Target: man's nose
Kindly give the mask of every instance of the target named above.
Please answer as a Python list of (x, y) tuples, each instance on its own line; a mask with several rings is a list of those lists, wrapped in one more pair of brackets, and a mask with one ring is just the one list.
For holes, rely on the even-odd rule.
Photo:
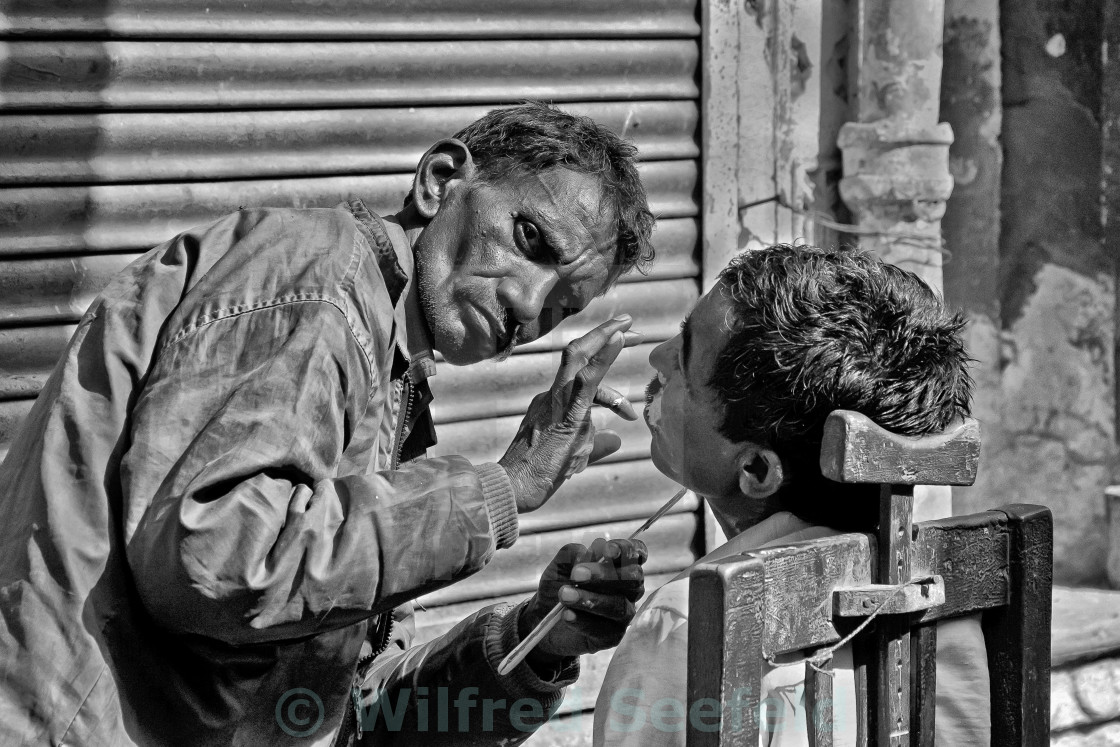
[(671, 339), (656, 346), (651, 352), (649, 356), (649, 363), (657, 372), (664, 372), (669, 366), (671, 360), (673, 345), (673, 340)]
[(532, 324), (540, 315), (550, 293), (557, 283), (557, 277), (553, 274), (542, 273), (527, 277), (502, 279), (498, 287), (498, 302), (522, 325)]

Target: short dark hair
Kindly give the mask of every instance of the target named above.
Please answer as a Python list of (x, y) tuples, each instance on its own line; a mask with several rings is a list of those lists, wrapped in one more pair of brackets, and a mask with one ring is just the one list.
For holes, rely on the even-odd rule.
[(719, 275), (720, 285), (730, 305), (727, 323), (731, 332), (714, 365), (709, 383), (725, 412), (719, 431), (733, 442), (751, 441), (773, 448), (789, 466), (799, 514), (807, 520), (833, 524), (844, 523), (819, 495), (821, 489), (843, 494), (836, 483), (824, 482), (818, 467), (825, 420), (833, 409), (858, 410), (885, 429), (904, 435), (917, 436), (943, 431), (952, 421), (969, 414), (972, 382), (967, 369), (969, 361), (961, 335), (966, 320), (958, 313), (950, 313), (936, 294), (915, 274), (885, 263), (871, 253), (845, 248), (828, 250), (807, 246), (780, 245), (739, 254)]
[(598, 177), (602, 183), (607, 207), (614, 210), (617, 228), (617, 249), (612, 280), (635, 268), (644, 272), (652, 263), (654, 255), (651, 239), (655, 218), (649, 209), (645, 190), (634, 165), (638, 149), (588, 117), (570, 114), (544, 102), (530, 101), (514, 107), (493, 110), (453, 135), (468, 147), (481, 177), (490, 182), (515, 172), (536, 173), (558, 166)]

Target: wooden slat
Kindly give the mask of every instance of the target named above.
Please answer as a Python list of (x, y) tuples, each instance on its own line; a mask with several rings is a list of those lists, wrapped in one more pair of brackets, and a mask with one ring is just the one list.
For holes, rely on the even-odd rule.
[(911, 567), (915, 576), (941, 575), (945, 584), (946, 600), (944, 604), (918, 616), (919, 621), (928, 622), (996, 607), (1007, 603), (1009, 598), (1008, 583), (1009, 548), (1004, 516), (998, 512), (986, 512), (972, 515), (915, 524), (914, 554)]
[(983, 624), (992, 691), (992, 744), (1044, 745), (1049, 740), (1050, 650), (1053, 556), (1053, 518), (1049, 509), (1041, 506), (1014, 505), (1001, 507), (1000, 512), (1005, 514), (1010, 533), (1010, 556), (1012, 561), (1009, 568), (1010, 604), (983, 615)]
[[(764, 642), (767, 654), (780, 654), (832, 643), (842, 637), (831, 621), (832, 588), (866, 585), (870, 578), (870, 535), (849, 534), (823, 540), (764, 550), (755, 553), (767, 560), (767, 603), (782, 609), (791, 608), (793, 617), (788, 621), (768, 620)], [(1007, 603), (1008, 542), (1000, 511), (916, 524), (912, 565), (913, 576), (942, 575), (946, 590), (946, 603), (915, 617), (918, 622), (929, 622), (993, 608)], [(820, 579), (820, 590), (804, 592), (796, 581), (810, 573)], [(788, 631), (795, 628), (805, 632), (795, 634)]]
[[(719, 567), (727, 563), (727, 574), (739, 573), (740, 563), (744, 569), (750, 567), (749, 559), (757, 559), (765, 570), (765, 587), (759, 603), (771, 610), (782, 610), (781, 614), (768, 615), (764, 621), (760, 642), (762, 654), (767, 657), (802, 651), (836, 642), (843, 636), (834, 623), (832, 612), (832, 588), (860, 586), (870, 583), (872, 545), (867, 534), (845, 534), (780, 547), (766, 548), (712, 564)], [(805, 578), (815, 579), (814, 584), (805, 584)]]
[[(497, 554), (485, 569), (465, 580), (420, 598), (419, 602), (426, 607), (498, 596), (530, 592), (536, 588), (541, 573), (558, 550), (566, 544), (576, 542), (587, 544), (599, 537), (617, 538), (626, 536), (636, 528), (633, 522), (620, 522), (529, 535), (520, 538), (513, 547)], [(699, 528), (696, 513), (685, 513), (665, 517), (641, 536), (649, 550), (649, 558), (644, 568), (650, 575), (682, 570), (696, 560), (691, 545)]]
[[(876, 707), (871, 714), (870, 733), (876, 735), (876, 744), (882, 747), (908, 747), (910, 739), (910, 636), (908, 618), (883, 617), (878, 620), (875, 636), (877, 643), (877, 657), (871, 689)], [(906, 486), (883, 485), (881, 489), (877, 554), (876, 583), (894, 585), (909, 581), (912, 576), (911, 562), (913, 501), (913, 488)]]
[[(244, 207), (332, 207), (344, 200), (359, 196), (377, 214), (394, 214), (412, 182), (412, 174), (392, 174), (295, 179), (76, 187), (0, 189), (0, 255), (29, 253), (147, 249), (184, 231)], [(638, 166), (653, 210), (661, 219), (696, 216), (695, 193), (697, 172), (694, 160), (646, 162)]]
[[(551, 386), (560, 361), (560, 353), (556, 351), (513, 356), (504, 362), (488, 361), (465, 367), (441, 365), (437, 376), (431, 379), (431, 387), (436, 398), (431, 407), (436, 423), (450, 422), (524, 413), (533, 397)], [(622, 350), (603, 382), (632, 400), (640, 400), (654, 373), (647, 360), (655, 344), (645, 344)]]
[(889, 432), (864, 415), (852, 411), (838, 410), (829, 414), (825, 424), (820, 459), (821, 470), (825, 477), (843, 483), (880, 483), (900, 485), (971, 485), (975, 480), (980, 451), (980, 424), (971, 417), (941, 434), (919, 437), (908, 437)]
[[(0, 184), (73, 183), (107, 183), (131, 181), (178, 181), (407, 172), (413, 169), (427, 148), (484, 115), (492, 106), (364, 109), (315, 109), (282, 111), (126, 112), (14, 115), (0, 118)], [(698, 114), (695, 101), (638, 101), (568, 104), (563, 109), (587, 116), (636, 145), (643, 161), (695, 158)]]
[[(765, 560), (766, 576), (765, 603), (769, 609), (787, 610), (789, 615), (773, 616), (766, 618), (762, 644), (764, 653), (769, 656), (803, 650), (835, 642), (842, 637), (832, 619), (832, 588), (864, 585), (871, 582), (871, 545), (866, 534), (846, 534), (778, 548), (769, 548), (752, 553)], [(809, 589), (803, 580), (812, 576), (817, 582)]]
[(691, 40), (614, 40), (606, 41), (578, 40), (537, 40), (530, 44), (512, 40), (393, 42), (219, 42), (203, 41), (67, 42), (53, 41), (0, 43), (0, 67), (6, 70), (0, 109), (170, 109), (255, 108), (498, 103), (530, 98), (560, 101), (633, 99), (684, 99), (696, 97), (697, 43)]
[(817, 670), (807, 663), (804, 668), (806, 730), (808, 738), (808, 747), (832, 747), (834, 715), (833, 708), (833, 687), (832, 676)]
[(935, 734), (936, 698), (936, 668), (937, 634), (936, 624), (930, 623), (919, 626), (913, 630), (911, 640), (911, 659), (913, 668), (911, 702), (912, 723), (911, 728), (912, 734), (911, 745), (918, 747), (933, 747)]
[(569, 0), (562, 4), (539, 3), (532, 0), (489, 0), (485, 3), (464, 4), (458, 0), (399, 0), (374, 4), (352, 0), (324, 3), (313, 0), (255, 0), (251, 4), (238, 0), (115, 0), (110, 5), (102, 0), (37, 0), (33, 4), (16, 0), (1, 0), (0, 5), (0, 34), (16, 37), (205, 38), (265, 39), (278, 38), (404, 39), (414, 38), (625, 37), (695, 36), (698, 32), (694, 0), (623, 0), (606, 4), (596, 0)]
[[(867, 747), (871, 744), (869, 716), (869, 704), (872, 698), (871, 683), (873, 677), (872, 672), (876, 655), (873, 635), (857, 636), (852, 643), (855, 689), (856, 725), (856, 747)], [(869, 629), (873, 634), (874, 628)]]
[[(749, 560), (760, 562), (764, 573), (758, 582), (764, 593), (757, 603), (759, 609), (782, 610), (782, 615), (763, 615), (757, 662), (767, 655), (809, 649), (834, 642), (841, 637), (830, 618), (812, 611), (831, 608), (831, 590), (837, 586), (859, 586), (871, 575), (870, 544), (868, 535), (842, 535), (832, 538), (751, 553), (742, 560), (727, 560), (730, 567)], [(943, 572), (947, 590), (945, 605), (916, 618), (930, 625), (943, 617), (958, 615), (1003, 603), (1006, 598), (1006, 579), (1002, 588), (998, 579), (1007, 577), (1007, 546), (1003, 515), (999, 511), (922, 523), (917, 526), (911, 570), (914, 576)], [(1034, 590), (1032, 598), (1040, 598), (1041, 590), (1049, 587), (1049, 556), (1028, 560), (1019, 572), (1021, 582)], [(876, 677), (868, 677), (877, 657), (873, 646), (856, 645), (857, 686), (863, 687), (860, 705), (866, 704), (868, 686), (874, 687)], [(899, 688), (909, 707), (909, 681), (890, 683), (896, 696)], [(1033, 538), (1025, 541), (1049, 548), (1037, 538), (1044, 535), (1048, 525), (1033, 530)], [(857, 725), (862, 740), (875, 725), (862, 722)], [(807, 589), (802, 579), (811, 576), (819, 581), (815, 590)], [(709, 629), (704, 635), (709, 644), (724, 632)], [(1039, 603), (1043, 612), (1034, 618), (1039, 622), (1050, 613), (1048, 603)], [(1030, 666), (1039, 667), (1039, 657), (1032, 653)], [(922, 682), (928, 682), (930, 673), (919, 669)], [(1045, 692), (1045, 686), (1032, 684), (1033, 692)], [(875, 629), (882, 630), (886, 620), (876, 620)], [(908, 573), (896, 563), (885, 563), (894, 566), (898, 573)], [(984, 582), (994, 586), (994, 590), (979, 589)], [(899, 733), (894, 742), (909, 743)], [(733, 640), (737, 644), (744, 641), (739, 632)], [(907, 642), (905, 658), (910, 659), (910, 646)], [(1038, 718), (1041, 711), (1035, 708), (1031, 718)], [(1009, 663), (1017, 660), (1009, 654), (1004, 657)], [(692, 624), (701, 618), (692, 613)], [(937, 644), (926, 639), (924, 646)], [(997, 743), (1019, 744), (1018, 740)], [(738, 678), (739, 685), (750, 681)]]
[(750, 747), (758, 744), (760, 725), (759, 715), (761, 666), (763, 660), (764, 618), (765, 603), (760, 592), (764, 585), (763, 558), (753, 554), (738, 560), (720, 563), (698, 563), (690, 574), (687, 693), (687, 702), (696, 703), (709, 698), (720, 704), (723, 714), (718, 731), (687, 730), (687, 747), (716, 747), (720, 745), (740, 745)]

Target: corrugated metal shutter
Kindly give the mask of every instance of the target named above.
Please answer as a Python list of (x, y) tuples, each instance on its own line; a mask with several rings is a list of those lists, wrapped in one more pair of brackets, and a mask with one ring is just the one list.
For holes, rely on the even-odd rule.
[[(121, 0), (0, 4), (0, 383), (0, 453), (5, 450), (85, 308), (109, 278), (143, 251), (185, 229), (246, 205), (324, 206), (357, 195), (382, 214), (396, 211), (422, 150), (496, 105), (531, 97), (549, 99), (603, 122), (638, 143), (643, 159), (641, 170), (658, 220), (656, 265), (649, 277), (633, 276), (553, 335), (521, 349), (509, 362), (464, 368), (442, 367), (433, 384), (441, 452), (492, 460), (501, 454), (532, 395), (552, 381), (562, 345), (600, 319), (629, 310), (648, 343), (622, 354), (609, 382), (638, 401), (650, 374), (646, 357), (655, 342), (668, 338), (698, 294), (699, 29), (696, 0), (584, 0), (559, 4), (520, 0), (402, 0), (375, 4), (212, 0)], [(428, 597), (421, 633), (432, 636), (487, 599), (529, 593), (550, 556), (565, 542), (626, 533), (674, 491), (648, 460), (648, 432), (612, 418), (625, 439), (623, 451), (572, 480), (543, 510), (523, 518), (521, 540), (476, 577)], [(693, 561), (704, 534), (695, 503), (686, 503), (649, 533), (650, 572), (662, 579)], [(568, 698), (567, 711), (591, 706), (607, 656), (589, 661), (578, 697)]]

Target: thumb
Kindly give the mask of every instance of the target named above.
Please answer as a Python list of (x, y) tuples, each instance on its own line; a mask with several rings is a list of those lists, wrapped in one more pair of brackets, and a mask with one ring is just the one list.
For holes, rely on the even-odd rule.
[(587, 462), (592, 464), (618, 451), (621, 447), (621, 439), (618, 434), (610, 430), (602, 430), (596, 432), (594, 439), (594, 444)]
[(573, 567), (587, 550), (583, 544), (576, 542), (567, 544), (560, 548), (545, 571), (545, 576), (550, 580), (562, 579), (566, 581)]

